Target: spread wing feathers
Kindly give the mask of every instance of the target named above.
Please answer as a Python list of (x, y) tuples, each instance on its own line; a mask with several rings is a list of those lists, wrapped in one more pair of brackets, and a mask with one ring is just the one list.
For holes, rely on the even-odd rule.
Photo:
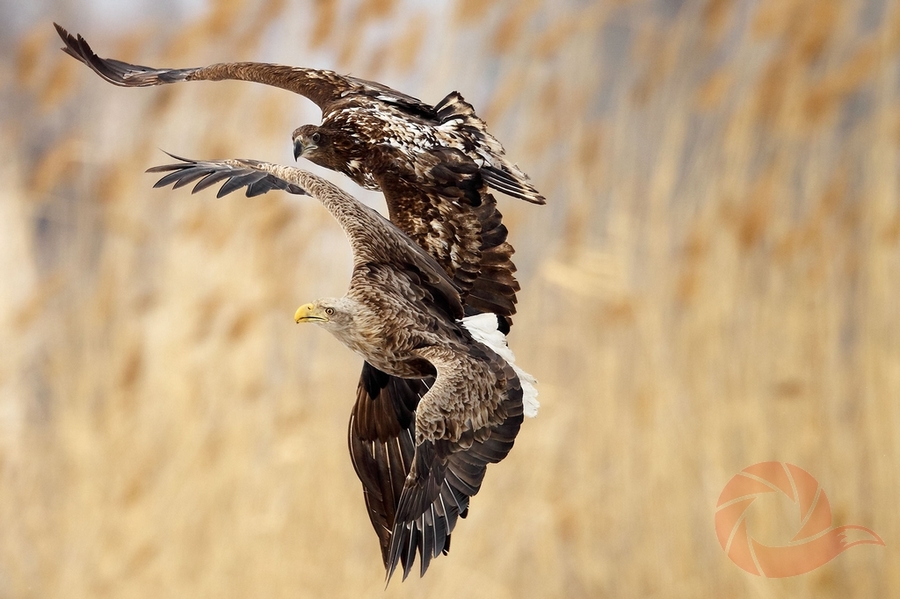
[(257, 195), (271, 189), (283, 189), (292, 193), (310, 195), (319, 200), (332, 214), (345, 231), (354, 256), (354, 264), (375, 263), (412, 266), (421, 278), (420, 282), (442, 303), (455, 318), (462, 318), (464, 312), (459, 290), (448, 277), (445, 271), (427, 252), (389, 221), (328, 181), (301, 169), (246, 159), (236, 159), (205, 161), (187, 159), (168, 154), (183, 162), (149, 168), (148, 172), (170, 172), (154, 185), (159, 187), (171, 184), (176, 188), (196, 181), (192, 193), (224, 181), (217, 195), (221, 197), (246, 185), (248, 195)]
[(494, 189), (516, 198), (538, 204), (546, 203), (545, 198), (534, 188), (526, 174), (506, 158), (505, 151), (499, 141), (487, 131), (487, 124), (477, 116), (472, 105), (465, 101), (461, 94), (454, 91), (449, 94), (434, 107), (441, 125), (440, 129), (461, 133), (463, 138), (469, 142), (463, 146), (467, 154), (476, 154), (482, 163), (481, 172), (486, 183)]
[[(363, 487), (363, 493), (369, 517), (378, 537), (384, 566), (389, 571), (390, 546), (394, 527), (396, 509), (415, 454), (415, 408), (434, 380), (401, 379), (389, 376), (364, 362), (360, 379), (356, 402), (352, 410), (349, 428), (349, 445), (352, 462)], [(450, 538), (458, 513), (447, 513), (439, 528), (439, 532), (430, 533), (440, 553), (449, 552)], [(414, 552), (408, 562), (404, 562), (404, 569), (411, 567), (415, 556)]]
[(325, 111), (327, 106), (349, 95), (361, 95), (395, 105), (415, 115), (434, 119), (435, 109), (415, 98), (392, 89), (379, 83), (337, 74), (331, 71), (264, 63), (246, 62), (222, 63), (201, 67), (170, 69), (162, 69), (132, 64), (117, 60), (101, 58), (95, 54), (85, 39), (81, 35), (74, 36), (54, 22), (55, 28), (65, 44), (62, 50), (89, 67), (101, 77), (112, 84), (125, 87), (146, 87), (186, 81), (201, 81), (240, 80), (259, 83), (280, 88), (305, 96)]
[(202, 81), (241, 80), (273, 86), (305, 96), (316, 104), (325, 113), (330, 113), (334, 104), (353, 98), (367, 98), (371, 100), (370, 110), (378, 110), (379, 103), (395, 107), (404, 113), (435, 125), (438, 141), (449, 147), (462, 147), (466, 154), (478, 161), (485, 183), (497, 191), (534, 203), (543, 204), (546, 200), (531, 184), (527, 175), (506, 158), (502, 144), (487, 131), (486, 123), (476, 115), (473, 107), (457, 92), (452, 92), (435, 106), (376, 82), (338, 74), (332, 71), (265, 63), (247, 62), (220, 63), (202, 67), (160, 69), (99, 57), (82, 36), (69, 34), (63, 27), (53, 23), (64, 44), (63, 51), (83, 63), (108, 82), (122, 87), (146, 87), (186, 81)]
[(497, 210), (495, 197), (486, 193), (480, 206), (474, 209), (475, 215), (481, 225), (481, 257), (478, 276), (473, 282), (465, 297), (465, 302), (468, 307), (478, 312), (493, 313), (503, 317), (507, 327), (511, 322), (510, 317), (516, 312), (516, 294), (520, 288), (514, 276), (516, 268), (511, 259), (514, 250), (507, 241), (507, 228), (501, 222), (502, 214)]
[[(398, 194), (403, 194), (405, 204), (402, 209), (396, 209), (395, 224), (414, 240), (411, 251), (419, 255), (427, 255), (419, 246), (424, 248), (452, 278), (465, 304), (472, 310), (495, 313), (508, 319), (515, 313), (516, 293), (520, 287), (512, 274), (516, 271), (511, 259), (514, 250), (506, 241), (507, 231), (496, 208), (496, 200), (487, 193), (480, 205), (470, 210), (460, 210), (460, 206), (451, 202), (437, 202), (427, 194), (401, 182), (391, 187)], [(299, 195), (308, 195), (305, 189), (267, 170), (266, 163), (250, 160), (198, 161), (167, 154), (181, 163), (151, 167), (147, 172), (168, 173), (153, 186), (178, 188), (194, 183), (192, 194), (220, 183), (217, 198), (246, 187), (246, 196), (251, 197), (276, 189)], [(359, 251), (366, 255), (372, 249), (361, 243)], [(373, 215), (378, 214), (365, 208)]]
[(389, 579), (399, 564), (405, 579), (412, 570), (418, 553), (420, 575), (424, 575), (432, 559), (449, 552), (451, 534), (459, 518), (467, 515), (470, 498), (479, 491), (488, 463), (498, 463), (510, 452), (522, 421), (522, 393), (512, 372), (504, 366), (508, 388), (497, 412), (505, 415), (503, 421), (478, 434), (478, 440), (466, 447), (444, 441), (428, 442), (416, 447), (415, 409), (435, 380), (398, 379), (385, 374), (366, 363), (363, 367), (357, 398), (350, 420), (349, 445), (353, 465), (362, 484), (369, 517), (379, 539), (383, 562)]
[[(449, 550), (449, 537), (458, 518), (467, 516), (469, 499), (479, 491), (488, 463), (498, 463), (508, 455), (523, 420), (523, 392), (518, 377), (511, 366), (498, 356), (485, 351), (476, 344), (469, 348), (473, 355), (468, 356), (433, 348), (423, 351), (437, 368), (438, 375), (434, 383), (419, 402), (413, 426), (418, 430), (412, 435), (420, 440), (416, 445), (411, 467), (402, 489), (394, 518), (389, 555), (386, 565), (388, 579), (401, 564), (404, 580), (412, 568), (416, 553), (420, 554), (420, 575), (424, 575), (432, 559)], [(471, 421), (484, 423), (471, 425), (452, 417), (458, 431), (445, 430), (439, 435), (423, 433), (423, 429), (432, 433), (437, 420), (429, 417), (436, 411), (445, 410), (452, 412), (460, 397), (471, 393), (473, 378), (465, 373), (470, 368), (483, 371), (484, 366), (489, 368), (493, 387), (493, 401), (477, 406), (480, 413)]]
[(409, 178), (403, 168), (380, 168), (376, 180), (384, 194), (392, 221), (437, 260), (462, 291), (466, 304), (474, 310), (494, 313), (509, 318), (515, 313), (516, 294), (520, 287), (514, 276), (515, 267), (511, 260), (514, 250), (507, 242), (507, 229), (502, 223), (495, 199), (488, 191), (478, 167), (460, 151), (452, 148), (436, 148), (411, 158), (396, 148), (381, 146), (377, 150), (384, 164), (404, 165), (417, 172), (415, 177)]
[(155, 173), (172, 171), (154, 184), (154, 188), (166, 187), (172, 183), (174, 190), (196, 181), (191, 193), (196, 193), (220, 182), (225, 181), (217, 193), (218, 199), (246, 186), (246, 197), (254, 197), (276, 189), (299, 195), (308, 195), (306, 191), (298, 186), (266, 172), (247, 167), (255, 161), (240, 162), (236, 161), (205, 162), (187, 159), (166, 152), (170, 157), (183, 162), (179, 164), (164, 165), (150, 168), (147, 172)]

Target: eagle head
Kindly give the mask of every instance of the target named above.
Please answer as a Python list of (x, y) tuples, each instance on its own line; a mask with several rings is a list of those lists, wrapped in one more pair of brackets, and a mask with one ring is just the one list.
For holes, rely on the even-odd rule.
[(295, 313), (295, 322), (300, 323), (314, 323), (327, 330), (345, 345), (368, 359), (382, 351), (378, 324), (381, 318), (357, 300), (345, 296), (341, 298), (325, 298), (300, 306)]
[(318, 164), (316, 158), (320, 158), (324, 154), (324, 150), (328, 145), (328, 135), (317, 126), (313, 125), (303, 125), (295, 130), (292, 136), (293, 140), (293, 153), (296, 161), (302, 156)]
[(361, 149), (357, 140), (352, 133), (326, 125), (319, 126), (311, 125), (303, 125), (295, 130), (292, 137), (294, 146), (293, 151), (295, 159), (303, 157), (320, 166), (346, 174), (355, 182), (369, 189), (378, 189), (377, 185), (370, 181), (371, 176), (362, 165), (360, 154)]
[(295, 313), (295, 322), (300, 323), (313, 323), (321, 325), (335, 333), (340, 330), (355, 327), (355, 318), (359, 308), (356, 302), (346, 297), (342, 298), (324, 298), (300, 306)]
[(336, 302), (322, 299), (315, 302), (305, 304), (299, 307), (295, 313), (295, 322), (300, 323), (308, 323), (308, 322), (325, 324), (330, 322), (334, 319), (338, 312), (335, 307)]

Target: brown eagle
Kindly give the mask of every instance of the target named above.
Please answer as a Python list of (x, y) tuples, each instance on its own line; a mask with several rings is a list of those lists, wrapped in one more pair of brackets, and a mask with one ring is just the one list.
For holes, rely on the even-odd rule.
[[(320, 126), (304, 125), (294, 132), (294, 155), (345, 173), (362, 186), (383, 191), (391, 220), (442, 266), (458, 288), (466, 314), (492, 313), (502, 317), (501, 329), (507, 333), (519, 288), (511, 258), (513, 251), (490, 188), (531, 202), (544, 204), (544, 199), (531, 185), (526, 175), (507, 159), (503, 149), (468, 103), (455, 91), (434, 106), (380, 84), (328, 71), (261, 63), (226, 63), (187, 69), (156, 69), (98, 57), (81, 36), (73, 36), (56, 24), (67, 52), (113, 84), (129, 87), (143, 87), (190, 80), (244, 80), (276, 86), (306, 96), (321, 108), (324, 120)], [(385, 568), (395, 568), (399, 555), (391, 556), (396, 514), (414, 448), (412, 440), (416, 405), (427, 391), (430, 381), (393, 377), (367, 363), (363, 366), (348, 435), (352, 461), (362, 484), (369, 515), (380, 542)], [(424, 521), (400, 532), (402, 544), (415, 534), (445, 539), (439, 553), (449, 550), (449, 535), (435, 535), (436, 524)], [(246, 184), (248, 196), (276, 187), (290, 190), (287, 183), (264, 179)], [(399, 556), (406, 576), (416, 557), (414, 551)], [(228, 177), (216, 170), (200, 183), (205, 187)], [(429, 564), (420, 547), (422, 575)], [(465, 517), (467, 501), (458, 512)], [(240, 179), (229, 179), (228, 187)]]
[[(364, 358), (371, 367), (397, 381), (411, 379), (423, 385), (423, 392), (413, 405), (404, 406), (398, 418), (411, 421), (403, 430), (390, 432), (395, 442), (413, 448), (384, 456), (383, 467), (403, 473), (403, 485), (398, 494), (386, 562), (388, 580), (399, 562), (403, 565), (405, 578), (417, 552), (421, 555), (421, 572), (426, 570), (431, 559), (446, 551), (458, 516), (465, 516), (470, 498), (479, 491), (488, 463), (498, 463), (510, 452), (524, 415), (536, 415), (537, 407), (534, 379), (516, 366), (494, 314), (466, 316), (459, 289), (440, 264), (395, 225), (332, 184), (302, 169), (249, 160), (196, 161), (172, 156), (182, 162), (153, 168), (149, 172), (169, 172), (154, 187), (172, 184), (178, 187), (197, 181), (193, 192), (223, 181), (219, 196), (246, 186), (248, 195), (257, 195), (276, 188), (318, 199), (341, 224), (353, 251), (353, 270), (348, 291), (342, 298), (325, 298), (299, 307), (294, 320), (319, 324)], [(356, 409), (353, 418), (369, 418), (365, 410)]]

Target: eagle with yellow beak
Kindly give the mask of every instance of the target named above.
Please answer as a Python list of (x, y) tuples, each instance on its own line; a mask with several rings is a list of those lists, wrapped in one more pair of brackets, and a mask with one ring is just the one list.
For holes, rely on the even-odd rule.
[[(314, 323), (325, 329), (391, 380), (416, 381), (424, 387), (402, 414), (401, 429), (385, 431), (413, 449), (392, 454), (394, 460), (409, 456), (407, 464), (383, 460), (373, 462), (407, 473), (396, 501), (389, 536), (384, 558), (388, 578), (401, 563), (405, 579), (418, 553), (421, 557), (420, 571), (423, 575), (432, 558), (447, 552), (457, 518), (466, 516), (470, 498), (479, 491), (488, 464), (503, 460), (511, 449), (524, 417), (537, 415), (535, 379), (517, 367), (499, 325), (498, 315), (488, 313), (466, 316), (460, 290), (441, 265), (395, 225), (336, 186), (305, 170), (250, 160), (195, 161), (172, 156), (181, 162), (152, 168), (148, 172), (168, 172), (154, 185), (178, 187), (197, 181), (193, 192), (221, 182), (220, 196), (245, 187), (249, 196), (275, 189), (312, 196), (325, 206), (344, 230), (353, 252), (353, 269), (347, 291), (341, 298), (325, 298), (300, 306), (294, 315), (297, 323)], [(372, 418), (372, 408), (358, 402), (351, 420)], [(354, 450), (351, 435), (351, 455), (360, 478), (370, 465), (357, 463), (362, 455)]]

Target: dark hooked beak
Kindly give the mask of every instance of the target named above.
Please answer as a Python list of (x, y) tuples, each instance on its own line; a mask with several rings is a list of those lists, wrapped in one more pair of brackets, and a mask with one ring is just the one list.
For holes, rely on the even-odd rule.
[(296, 162), (303, 153), (303, 144), (301, 138), (294, 139), (293, 155)]

